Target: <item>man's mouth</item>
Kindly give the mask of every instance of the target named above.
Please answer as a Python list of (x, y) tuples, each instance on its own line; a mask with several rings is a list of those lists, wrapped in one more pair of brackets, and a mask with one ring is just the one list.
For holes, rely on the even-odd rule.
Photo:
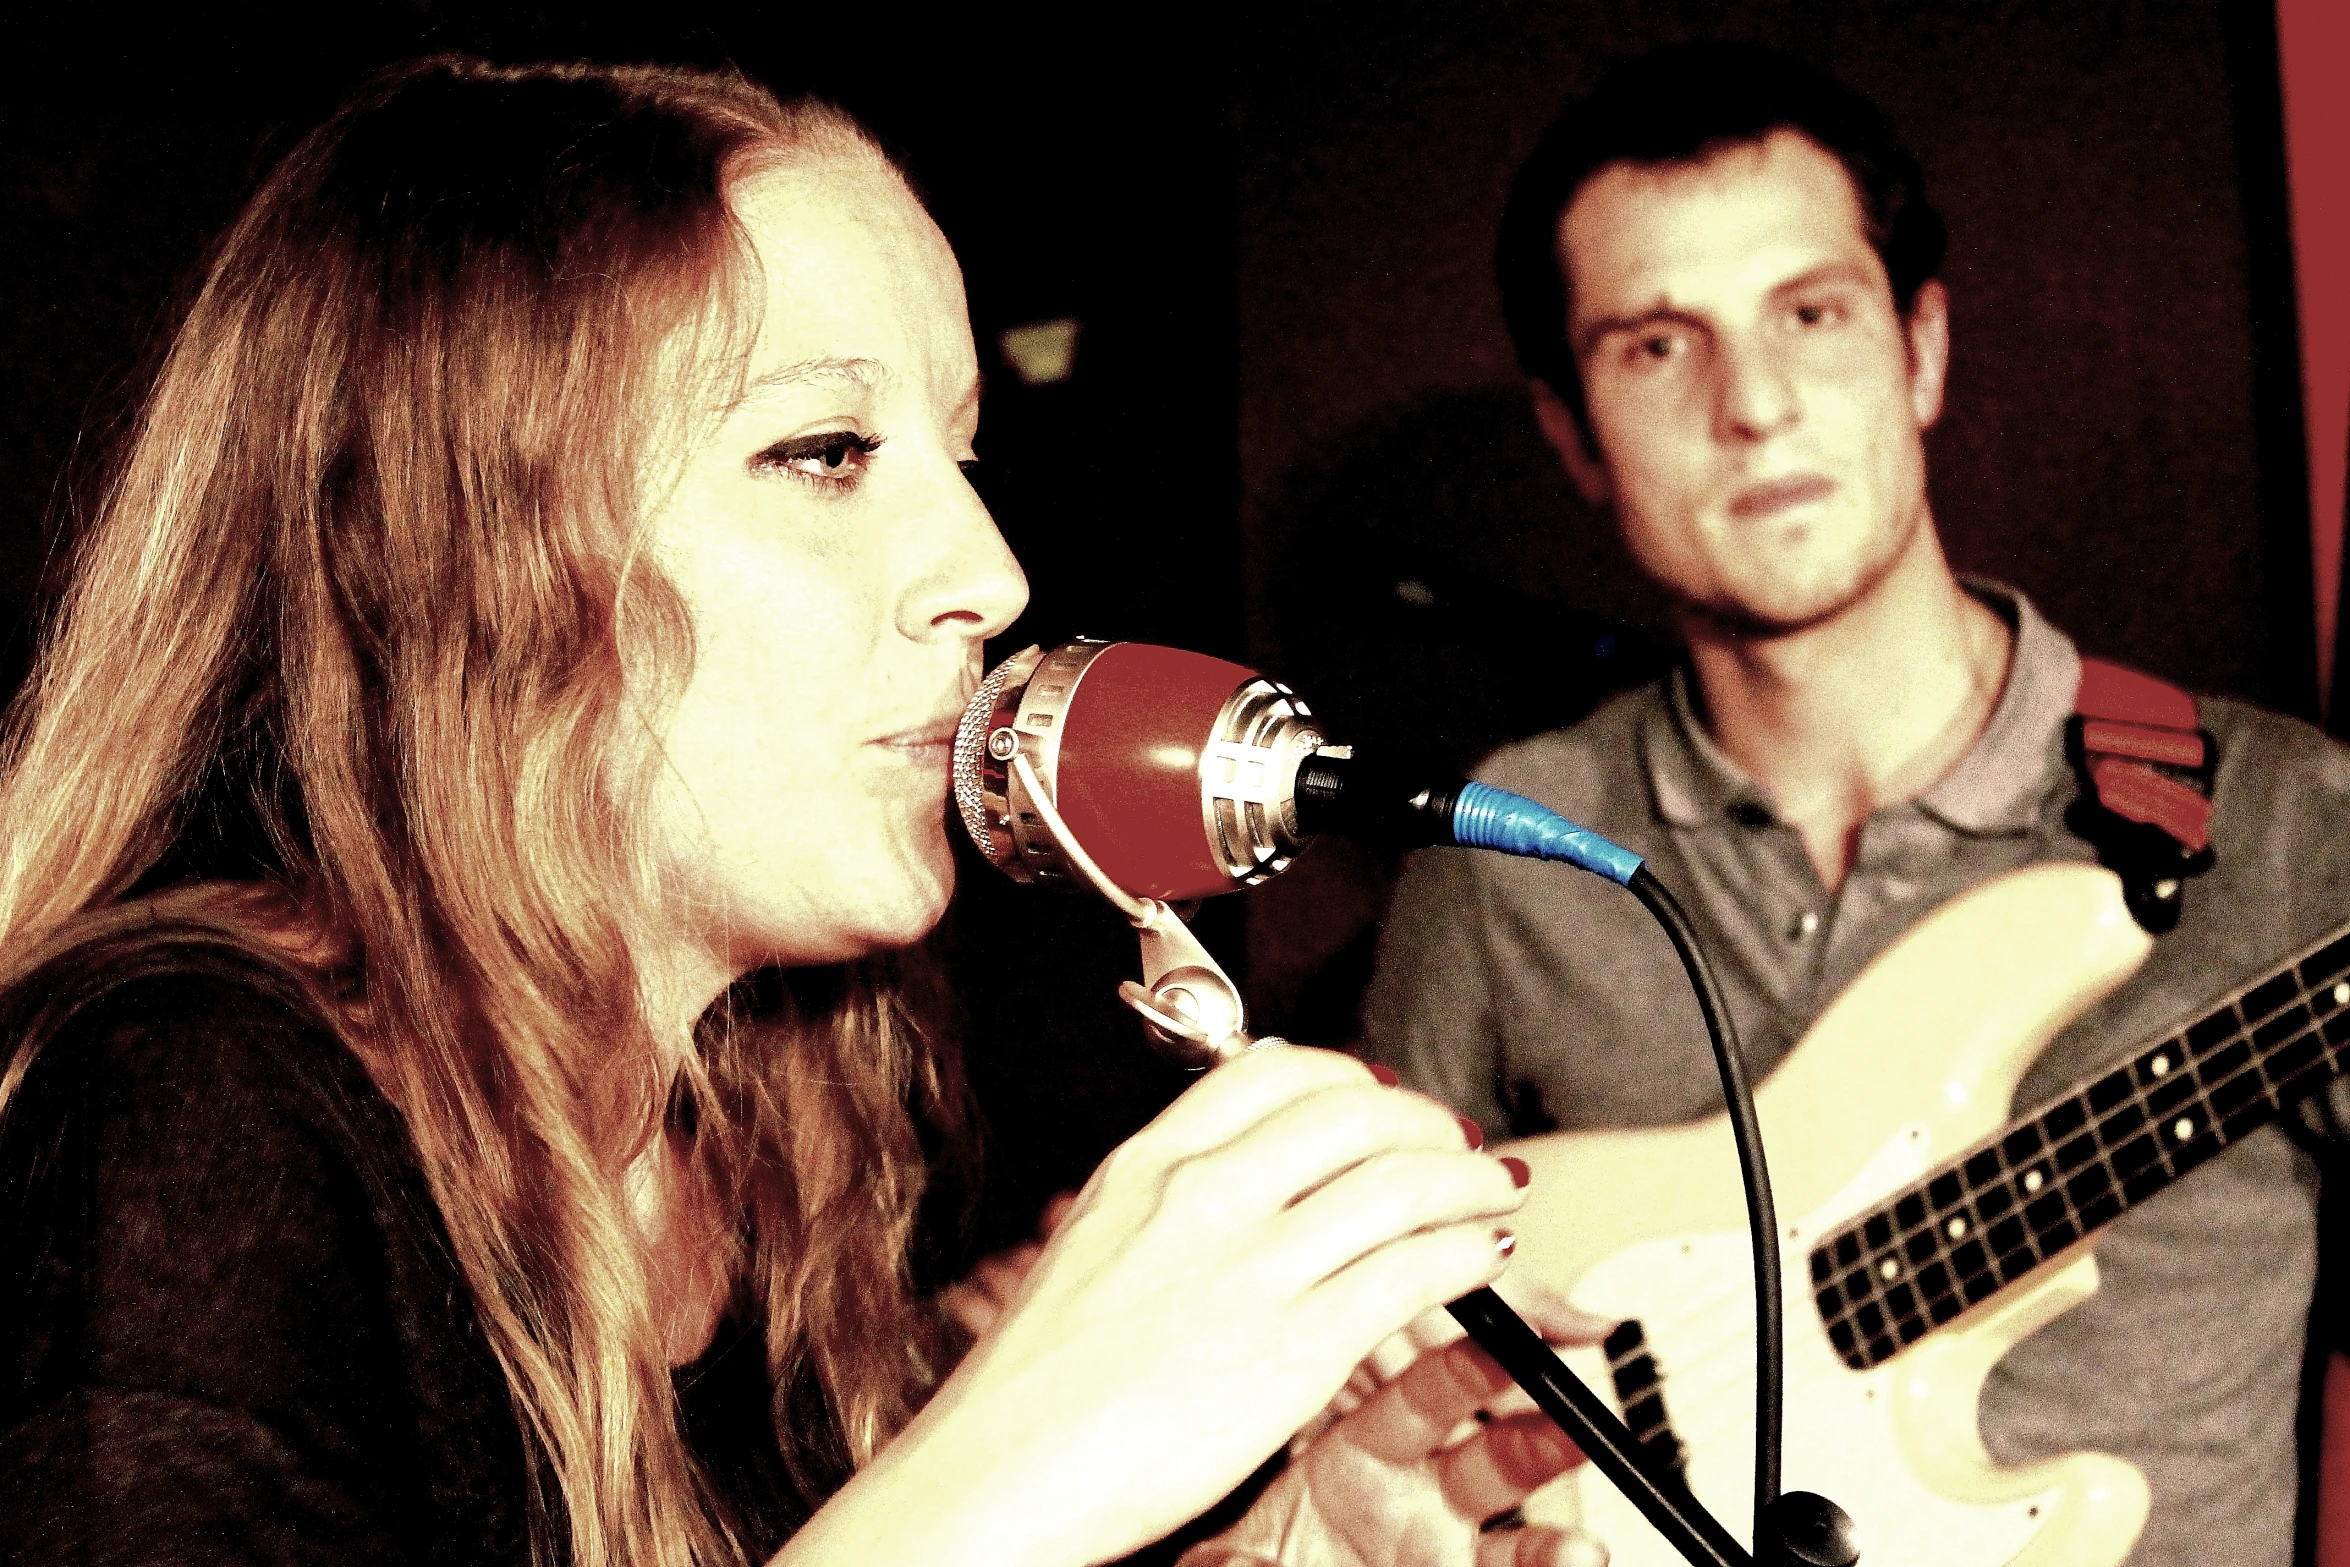
[(1728, 509), (1734, 518), (1748, 521), (1761, 519), (1788, 508), (1825, 499), (1835, 490), (1835, 483), (1823, 475), (1805, 474), (1764, 481), (1741, 490), (1731, 499)]

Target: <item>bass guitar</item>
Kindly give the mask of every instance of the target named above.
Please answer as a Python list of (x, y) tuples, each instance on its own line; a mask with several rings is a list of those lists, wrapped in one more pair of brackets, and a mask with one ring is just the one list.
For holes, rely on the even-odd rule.
[[(2112, 1567), (2126, 1556), (2146, 1518), (2148, 1490), (2138, 1469), (2118, 1457), (2084, 1451), (2014, 1468), (1994, 1464), (1977, 1435), (1977, 1405), (1984, 1378), (2012, 1345), (2096, 1291), (2099, 1230), (2338, 1074), (2350, 1049), (2350, 930), (2334, 933), (2019, 1120), (2007, 1118), (2016, 1083), (2055, 1033), (2139, 967), (2150, 947), (2109, 872), (2077, 864), (2014, 871), (1949, 902), (1890, 947), (1832, 1005), (1756, 1095), (1787, 1254), (1785, 1485), (1830, 1495), (1855, 1517), (1865, 1560), (1911, 1567)], [(1509, 1145), (1534, 1173), (1514, 1265), (1620, 1325), (1604, 1345), (1564, 1357), (1602, 1397), (1617, 1401), (1657, 1472), (1685, 1485), (1743, 1540), (1748, 1529), (1753, 1455), (1753, 1288), (1741, 1188), (1726, 1117), (1660, 1130), (1555, 1133)], [(1574, 1518), (1609, 1545), (1615, 1567), (1674, 1567), (1680, 1559), (1626, 1501), (1582, 1467), (1528, 1504), (1535, 1520)]]

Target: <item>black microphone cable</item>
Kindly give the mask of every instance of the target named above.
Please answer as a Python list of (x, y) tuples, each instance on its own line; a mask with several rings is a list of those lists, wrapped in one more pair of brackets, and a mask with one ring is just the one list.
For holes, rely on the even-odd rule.
[(1722, 1086), (1748, 1203), (1757, 1301), (1757, 1430), (1754, 1510), (1757, 1550), (1761, 1549), (1763, 1522), (1780, 1495), (1784, 1388), (1782, 1273), (1777, 1219), (1752, 1092), (1725, 999), (1687, 916), (1669, 889), (1642, 863), (1623, 884), (1646, 907), (1671, 942), (1703, 1013)]
[[(1479, 783), (1410, 792), (1381, 785), (1377, 773), (1361, 778), (1351, 755), (1322, 752), (1300, 765), (1296, 794), (1301, 831), (1327, 824), (1420, 845), (1468, 847), (1571, 864), (1623, 886), (1648, 910), (1670, 942), (1697, 999), (1715, 1059), (1746, 1195), (1756, 1293), (1756, 1372), (1754, 1530), (1757, 1557), (1772, 1554), (1766, 1527), (1780, 1498), (1784, 1388), (1783, 1310), (1778, 1226), (1752, 1091), (1725, 997), (1680, 902), (1636, 854), (1522, 796)], [(1663, 1532), (1686, 1547), (1694, 1538), (1723, 1563), (1749, 1561), (1705, 1510), (1649, 1472), (1623, 1426), (1488, 1289), (1453, 1304), (1453, 1314), (1571, 1435), (1598, 1441), (1586, 1453)], [(1554, 1402), (1571, 1407), (1573, 1419), (1563, 1418)]]

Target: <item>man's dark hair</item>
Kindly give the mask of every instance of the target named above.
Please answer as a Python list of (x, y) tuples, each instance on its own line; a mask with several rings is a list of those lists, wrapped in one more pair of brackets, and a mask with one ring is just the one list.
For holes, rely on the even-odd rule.
[(1507, 325), (1522, 369), (1552, 387), (1589, 433), (1578, 367), (1567, 338), (1568, 298), (1556, 241), (1560, 218), (1582, 187), (1605, 166), (1619, 162), (1651, 165), (1695, 162), (1731, 145), (1756, 142), (1782, 127), (1800, 131), (1840, 161), (1855, 186), (1868, 239), (1886, 269), (1896, 305), (1906, 319), (1921, 285), (1937, 274), (1947, 245), (1944, 221), (1924, 197), (1921, 167), (1883, 114), (1865, 97), (1812, 64), (1758, 45), (1695, 41), (1661, 48), (1611, 68), (1588, 94), (1570, 101), (1542, 136), (1513, 183), (1501, 222), (1496, 261)]

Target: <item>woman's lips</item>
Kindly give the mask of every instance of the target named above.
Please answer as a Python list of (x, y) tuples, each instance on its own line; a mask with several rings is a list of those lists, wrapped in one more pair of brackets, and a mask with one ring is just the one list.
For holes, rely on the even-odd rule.
[(1795, 475), (1754, 485), (1740, 491), (1730, 500), (1729, 509), (1732, 515), (1742, 520), (1756, 520), (1790, 507), (1824, 499), (1835, 490), (1834, 482), (1822, 475)]
[(943, 766), (951, 756), (962, 714), (959, 708), (954, 715), (882, 737), (872, 743), (887, 754), (920, 766)]

